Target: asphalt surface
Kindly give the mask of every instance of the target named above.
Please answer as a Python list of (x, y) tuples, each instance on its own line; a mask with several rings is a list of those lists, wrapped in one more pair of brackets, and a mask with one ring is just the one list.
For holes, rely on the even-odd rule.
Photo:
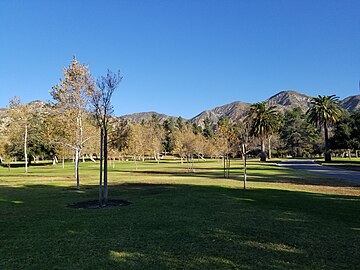
[(317, 163), (312, 160), (286, 160), (279, 162), (277, 165), (288, 168), (301, 170), (309, 172), (321, 174), (326, 176), (329, 177), (341, 179), (348, 180), (355, 182), (360, 183), (360, 171), (356, 171), (338, 168), (335, 168), (327, 166), (323, 166)]

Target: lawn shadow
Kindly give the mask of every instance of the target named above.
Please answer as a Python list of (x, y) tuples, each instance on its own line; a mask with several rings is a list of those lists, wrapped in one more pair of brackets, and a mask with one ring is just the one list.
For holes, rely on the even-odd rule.
[(360, 198), (355, 196), (328, 195), (317, 193), (268, 189), (257, 189), (245, 190), (215, 186), (209, 186), (161, 184), (128, 183), (110, 186), (110, 198), (131, 201), (131, 205), (121, 208), (96, 209), (92, 210), (66, 208), (67, 204), (97, 198), (98, 186), (87, 186), (81, 191), (46, 185), (31, 185), (20, 187), (3, 186), (0, 191), (0, 215), (7, 218), (0, 220), (2, 228), (0, 233), (2, 258), (0, 268), (7, 269), (23, 268), (31, 264), (33, 268), (50, 269), (152, 269), (293, 269), (324, 268), (333, 269), (356, 268), (360, 262), (360, 222), (358, 218), (360, 211)]
[[(328, 177), (317, 173), (314, 173), (277, 166), (275, 162), (266, 166), (262, 166), (258, 164), (249, 166), (247, 169), (247, 177), (248, 181), (266, 183), (286, 183), (298, 185), (326, 186), (333, 187), (359, 187), (358, 183), (353, 182), (346, 180)], [(230, 174), (228, 178), (224, 178), (223, 168), (220, 166), (217, 168), (209, 168), (197, 166), (191, 171), (189, 171), (185, 168), (181, 168), (177, 167), (171, 170), (157, 170), (155, 169), (151, 170), (147, 169), (141, 170), (118, 170), (121, 172), (143, 175), (153, 175), (187, 177), (191, 178), (198, 177), (209, 179), (226, 179), (238, 181), (243, 181), (243, 167), (239, 166), (234, 166), (230, 168)]]

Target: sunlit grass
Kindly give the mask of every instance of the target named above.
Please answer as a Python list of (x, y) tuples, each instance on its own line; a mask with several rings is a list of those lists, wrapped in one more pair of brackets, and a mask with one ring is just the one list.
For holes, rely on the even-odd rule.
[(195, 161), (194, 172), (187, 172), (187, 164), (181, 165), (179, 160), (168, 159), (157, 163), (153, 161), (138, 162), (138, 171), (132, 161), (117, 162), (109, 167), (110, 198), (128, 200), (133, 204), (124, 207), (90, 210), (66, 208), (68, 204), (86, 200), (96, 200), (98, 192), (98, 163), (87, 162), (80, 164), (81, 190), (74, 189), (75, 185), (73, 163), (67, 161), (64, 170), (61, 165), (29, 168), (29, 173), (25, 175), (23, 168), (0, 168), (0, 269), (310, 269), (356, 269), (360, 263), (360, 189), (351, 183), (276, 166), (276, 162), (263, 163), (250, 159), (248, 169), (248, 190), (243, 191), (242, 160), (232, 161), (230, 179), (223, 179), (222, 162), (217, 160)]

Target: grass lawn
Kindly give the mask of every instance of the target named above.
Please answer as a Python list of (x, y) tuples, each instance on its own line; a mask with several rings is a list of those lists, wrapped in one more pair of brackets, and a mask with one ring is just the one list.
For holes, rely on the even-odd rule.
[(326, 162), (326, 163), (322, 161), (321, 163), (324, 165), (329, 166), (339, 167), (340, 168), (354, 170), (360, 170), (360, 158), (354, 158), (348, 159), (350, 158), (345, 158), (333, 157), (331, 162)]
[(82, 190), (74, 190), (73, 164), (67, 163), (64, 170), (61, 165), (30, 167), (28, 175), (23, 173), (23, 168), (6, 169), (0, 166), (0, 269), (359, 269), (360, 261), (360, 188), (348, 182), (324, 178), (308, 173), (277, 167), (273, 161), (265, 164), (254, 161), (249, 162), (248, 190), (242, 190), (241, 161), (232, 162), (233, 171), (230, 179), (222, 178), (221, 162), (215, 160), (195, 163), (195, 173), (186, 173), (186, 166), (172, 160), (166, 160), (159, 164), (152, 162), (139, 163), (138, 172), (132, 162), (116, 163), (115, 168), (110, 167), (109, 176), (110, 185), (109, 192), (111, 198), (130, 201), (131, 205), (123, 207), (86, 210), (68, 208), (67, 205), (81, 201), (97, 199), (98, 191), (97, 187), (98, 165), (90, 162), (80, 164)]

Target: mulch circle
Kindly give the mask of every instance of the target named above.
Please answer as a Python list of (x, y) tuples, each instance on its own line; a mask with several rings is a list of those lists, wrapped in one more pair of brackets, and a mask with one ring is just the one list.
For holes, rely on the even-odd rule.
[(109, 200), (107, 204), (107, 205), (100, 207), (99, 205), (99, 201), (97, 200), (90, 200), (88, 201), (84, 201), (68, 205), (67, 206), (67, 207), (77, 209), (98, 209), (105, 208), (116, 207), (127, 206), (131, 204), (132, 203), (124, 200)]

